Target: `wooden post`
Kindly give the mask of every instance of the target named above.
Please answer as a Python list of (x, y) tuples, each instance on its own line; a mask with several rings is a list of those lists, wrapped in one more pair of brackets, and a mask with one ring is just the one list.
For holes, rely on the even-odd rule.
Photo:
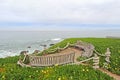
[(99, 67), (99, 58), (95, 53), (95, 56), (93, 58), (93, 67), (94, 69), (98, 69)]

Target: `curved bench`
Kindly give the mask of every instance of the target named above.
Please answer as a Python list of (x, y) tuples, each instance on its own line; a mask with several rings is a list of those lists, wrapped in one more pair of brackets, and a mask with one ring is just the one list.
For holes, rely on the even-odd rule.
[(50, 56), (52, 55), (40, 56), (29, 56), (30, 60), (30, 65), (33, 66), (47, 66), (58, 65), (70, 63), (74, 63), (74, 61), (75, 53), (68, 53), (66, 54), (57, 54)]

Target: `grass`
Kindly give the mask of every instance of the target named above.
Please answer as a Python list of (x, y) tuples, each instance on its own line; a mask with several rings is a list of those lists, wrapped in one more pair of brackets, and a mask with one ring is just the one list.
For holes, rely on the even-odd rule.
[[(65, 39), (65, 40), (49, 48), (48, 50), (49, 52), (49, 49), (53, 49), (59, 46), (59, 47), (63, 48), (68, 42), (72, 44), (76, 43), (78, 40), (84, 41), (85, 42), (92, 43), (95, 47), (95, 48), (97, 51), (98, 52), (102, 54), (105, 54), (107, 48), (110, 48), (111, 54), (111, 59), (110, 57), (111, 62), (110, 65), (107, 66), (107, 69), (112, 72), (116, 74), (120, 75), (120, 65), (119, 67), (120, 63), (119, 60), (120, 62), (120, 39), (116, 39), (104, 38), (68, 38), (70, 39)], [(103, 66), (105, 61), (105, 57), (101, 57), (100, 60), (100, 66), (102, 67)]]
[(94, 69), (88, 66), (78, 65), (72, 65), (56, 66), (51, 67), (37, 68), (22, 68), (18, 66), (15, 64), (6, 64), (4, 68), (3, 67), (4, 71), (0, 73), (0, 79), (3, 80), (114, 80), (114, 79), (105, 74), (98, 70), (94, 70)]
[[(94, 70), (94, 69), (88, 66), (78, 65), (73, 65), (55, 66), (51, 67), (35, 68), (23, 68), (19, 66), (16, 64), (18, 59), (19, 59), (19, 56), (14, 56), (16, 57), (0, 58), (0, 80), (113, 80), (113, 78), (112, 78), (98, 70)], [(120, 75), (120, 57), (120, 39), (115, 39), (97, 38), (68, 38), (70, 39), (65, 39), (65, 40), (51, 47), (50, 49), (53, 49), (59, 46), (59, 47), (63, 47), (68, 43), (66, 42), (74, 43), (78, 40), (81, 40), (85, 42), (92, 43), (95, 47), (98, 52), (102, 54), (104, 54), (106, 50), (107, 47), (109, 47), (112, 53), (111, 56), (111, 62), (109, 66), (108, 65), (108, 70), (119, 75)], [(100, 64), (102, 68), (104, 61), (104, 57), (101, 57)]]

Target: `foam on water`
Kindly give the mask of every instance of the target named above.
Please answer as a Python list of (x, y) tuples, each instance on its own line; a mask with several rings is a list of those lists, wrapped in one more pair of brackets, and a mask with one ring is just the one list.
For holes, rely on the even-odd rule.
[[(47, 45), (48, 48), (50, 44), (54, 44), (63, 40), (66, 38), (77, 37), (101, 37), (110, 36), (108, 35), (113, 36), (119, 36), (120, 34), (120, 30), (109, 31), (105, 30), (94, 30), (90, 31), (89, 29), (89, 32), (86, 28), (86, 30), (76, 31), (38, 31), (40, 32), (31, 31), (25, 32), (27, 31), (20, 31), (22, 32), (18, 31), (19, 32), (15, 31), (10, 31), (12, 32), (6, 31), (1, 31), (0, 34), (0, 57), (4, 57), (11, 56), (19, 55), (21, 51), (29, 50), (28, 51), (30, 52), (28, 53), (33, 53), (35, 49), (36, 50), (41, 50), (39, 51), (43, 50), (43, 46), (40, 45)], [(27, 47), (30, 46), (30, 48)]]
[(2, 50), (0, 50), (0, 58), (2, 58), (12, 56), (18, 55), (17, 52), (13, 52)]
[(50, 40), (54, 41), (59, 41), (63, 39), (61, 38), (55, 38)]
[[(44, 49), (41, 45), (40, 47), (40, 44), (44, 44), (48, 46), (46, 47), (50, 47), (51, 42), (52, 43), (56, 43), (61, 41), (63, 39), (59, 38), (52, 38), (54, 39), (50, 39), (41, 41), (30, 42), (27, 44), (21, 45), (25, 42), (19, 44), (19, 42), (14, 43), (16, 44), (11, 43), (7, 44), (3, 46), (4, 45), (1, 45), (0, 56), (0, 58), (5, 58), (6, 57), (19, 55), (21, 51), (29, 51), (29, 54), (33, 53), (35, 50), (40, 50), (41, 51)], [(28, 48), (29, 45), (31, 48)], [(10, 44), (12, 44), (11, 46)]]

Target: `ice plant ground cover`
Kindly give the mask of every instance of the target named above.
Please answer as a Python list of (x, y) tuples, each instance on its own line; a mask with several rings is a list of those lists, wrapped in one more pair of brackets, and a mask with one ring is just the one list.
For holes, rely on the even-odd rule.
[[(16, 64), (18, 60), (19, 56), (14, 56), (16, 57), (1, 58), (0, 61), (0, 79), (3, 80), (113, 80), (113, 78), (112, 78), (98, 70), (96, 70), (89, 66), (77, 65), (60, 65), (62, 66), (55, 65), (51, 67), (47, 67), (39, 68), (40, 67), (32, 68), (23, 68), (19, 66)], [(63, 41), (51, 47), (51, 49), (53, 49), (59, 46), (60, 47), (64, 47), (68, 42), (73, 43), (74, 43), (79, 40), (80, 40), (91, 43), (95, 46), (96, 49), (99, 53), (104, 54), (106, 50), (107, 47), (109, 47), (111, 51), (111, 59), (110, 57), (111, 62), (110, 65), (105, 68), (112, 72), (117, 74), (120, 75), (120, 62), (119, 64), (120, 58), (120, 39), (115, 39), (97, 38), (69, 38), (71, 39), (66, 39)], [(103, 65), (104, 61), (104, 57), (101, 57), (100, 64), (101, 68)]]

